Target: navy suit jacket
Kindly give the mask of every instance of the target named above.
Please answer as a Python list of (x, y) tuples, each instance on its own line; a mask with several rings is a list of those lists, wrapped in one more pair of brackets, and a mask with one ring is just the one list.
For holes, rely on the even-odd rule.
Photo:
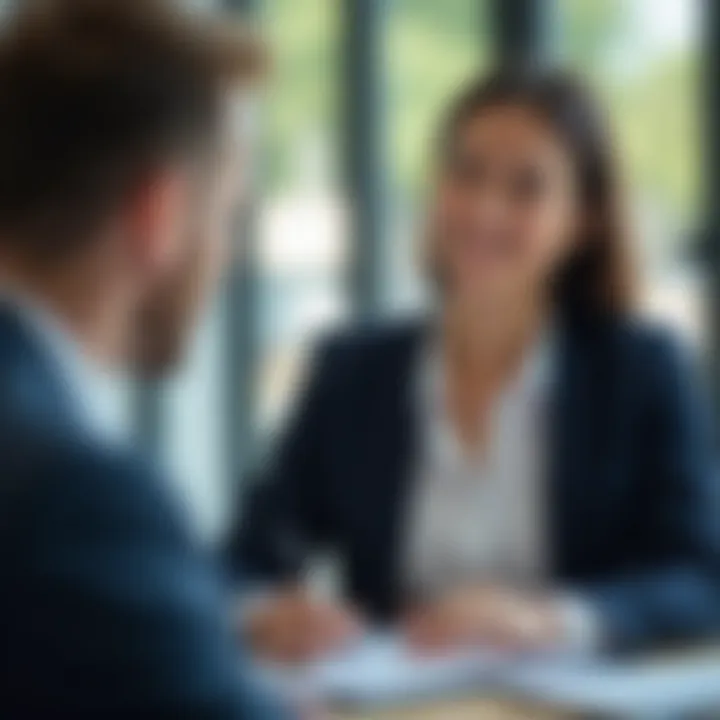
[(0, 308), (0, 635), (0, 717), (175, 717), (268, 719), (276, 717), (244, 675), (241, 657), (226, 623), (227, 613), (218, 578), (190, 538), (182, 512), (156, 471), (132, 452), (99, 443), (81, 426), (72, 400), (55, 364), (36, 337), (10, 309)]
[[(631, 647), (657, 641), (703, 635), (717, 630), (720, 613), (720, 510), (707, 403), (694, 385), (695, 374), (676, 345), (662, 332), (631, 321), (578, 319), (560, 322), (558, 367), (550, 421), (551, 425), (546, 508), (549, 518), (552, 579), (557, 587), (578, 593), (596, 607), (609, 645)], [(231, 542), (230, 557), (235, 566), (261, 578), (276, 578), (296, 572), (314, 549), (327, 547), (341, 557), (348, 596), (376, 618), (392, 618), (406, 602), (400, 565), (405, 513), (413, 483), (411, 468), (416, 434), (412, 387), (419, 348), (425, 336), (425, 322), (341, 334), (323, 344), (309, 383), (286, 434), (263, 479), (246, 502), (244, 518)]]

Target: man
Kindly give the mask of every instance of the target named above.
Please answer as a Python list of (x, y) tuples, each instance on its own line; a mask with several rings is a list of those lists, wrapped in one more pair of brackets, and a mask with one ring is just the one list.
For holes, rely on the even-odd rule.
[(145, 372), (161, 373), (176, 360), (200, 301), (219, 274), (231, 205), (230, 138), (232, 109), (259, 69), (260, 48), (170, 10), (162, 0), (62, 0), (32, 4), (5, 25), (0, 41), (0, 501), (0, 569), (4, 586), (0, 598), (0, 717), (161, 717), (275, 718), (247, 678), (225, 620), (227, 613), (217, 578), (194, 545), (165, 479), (101, 426), (93, 409), (95, 381), (101, 368), (133, 364)]

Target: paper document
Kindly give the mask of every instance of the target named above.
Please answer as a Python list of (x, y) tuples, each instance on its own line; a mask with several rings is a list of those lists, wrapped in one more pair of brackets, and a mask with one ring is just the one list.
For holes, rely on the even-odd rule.
[[(510, 663), (516, 663), (516, 657), (488, 649), (469, 649), (436, 656), (422, 655), (410, 649), (399, 635), (391, 633), (373, 633), (341, 652), (335, 653), (302, 669), (279, 673), (274, 676), (282, 680), (288, 692), (298, 695), (308, 695), (333, 702), (365, 706), (392, 704), (479, 690), (487, 686), (497, 685), (507, 672)], [(544, 655), (541, 660), (559, 662), (561, 657)]]
[(351, 647), (301, 669), (282, 674), (286, 689), (334, 703), (370, 707), (439, 698), (450, 694), (491, 692), (512, 695), (580, 711), (596, 712), (614, 717), (629, 718), (663, 713), (662, 717), (679, 717), (686, 713), (720, 707), (720, 659), (661, 665), (646, 665), (605, 661), (597, 658), (559, 653), (520, 657), (482, 649), (462, 651), (436, 657), (421, 656), (410, 650), (398, 636), (391, 634), (371, 634)]
[(528, 663), (506, 669), (503, 680), (505, 687), (512, 692), (568, 709), (600, 713), (605, 716), (628, 718), (641, 717), (676, 718), (685, 717), (689, 714), (716, 710), (720, 713), (720, 659), (706, 659), (690, 662), (681, 660), (671, 664), (642, 664), (599, 662), (584, 665), (568, 664), (560, 665)]
[(498, 667), (500, 655), (484, 650), (464, 651), (436, 657), (423, 657), (410, 650), (403, 641), (392, 635), (369, 635), (358, 645), (324, 660), (311, 668), (307, 680), (320, 694), (338, 701), (367, 704), (394, 702), (467, 690), (475, 687)]

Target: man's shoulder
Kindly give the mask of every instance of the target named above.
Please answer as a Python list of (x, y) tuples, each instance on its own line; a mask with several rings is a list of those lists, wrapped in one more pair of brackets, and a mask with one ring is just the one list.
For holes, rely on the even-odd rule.
[(154, 466), (140, 454), (127, 447), (95, 441), (88, 436), (68, 429), (17, 425), (4, 434), (1, 442), (4, 470), (0, 484), (4, 508), (1, 513), (24, 519), (20, 529), (37, 537), (47, 537), (68, 532), (89, 533), (108, 538), (136, 537), (172, 533), (179, 538), (184, 532), (184, 518), (166, 480)]
[[(188, 531), (188, 524), (171, 488), (153, 464), (129, 448), (97, 442), (75, 432), (53, 432), (37, 427), (22, 433), (23, 448), (16, 445), (11, 458), (13, 471), (0, 474), (0, 571), (13, 590), (2, 599), (2, 636), (8, 638), (9, 656), (22, 655), (22, 662), (15, 661), (0, 692), (2, 708), (13, 702), (24, 708), (35, 702), (43, 709), (51, 707), (69, 715), (78, 708), (98, 708), (98, 717), (120, 708), (125, 718), (154, 707), (161, 716), (236, 717), (262, 717), (261, 699), (242, 670), (242, 660), (225, 625), (222, 580)], [(26, 685), (35, 695), (17, 692)]]

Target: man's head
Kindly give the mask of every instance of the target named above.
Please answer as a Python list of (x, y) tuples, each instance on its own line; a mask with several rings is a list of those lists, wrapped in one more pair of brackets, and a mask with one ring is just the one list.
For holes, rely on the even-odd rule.
[(131, 353), (142, 371), (157, 373), (176, 360), (201, 300), (219, 275), (236, 194), (232, 181), (238, 152), (232, 141), (234, 111), (242, 100), (240, 94), (260, 73), (263, 58), (260, 47), (246, 34), (242, 35), (197, 14), (181, 14), (169, 0), (46, 0), (32, 3), (8, 23), (0, 39), (0, 261), (48, 277), (60, 273), (95, 291), (95, 299), (114, 298), (117, 324), (123, 326), (124, 351)]

